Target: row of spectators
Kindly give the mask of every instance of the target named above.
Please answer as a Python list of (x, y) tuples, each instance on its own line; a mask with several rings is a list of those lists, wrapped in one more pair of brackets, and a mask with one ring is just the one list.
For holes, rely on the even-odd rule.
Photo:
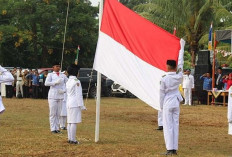
[(45, 71), (41, 74), (39, 74), (37, 69), (33, 70), (29, 69), (26, 69), (22, 70), (22, 68), (14, 68), (11, 72), (15, 79), (14, 78), (14, 82), (9, 82), (5, 83), (5, 94), (6, 98), (12, 98), (14, 94), (18, 98), (42, 98), (46, 99), (48, 95), (49, 87), (45, 86), (44, 83), (46, 79), (48, 72), (49, 71)]
[[(215, 88), (217, 88), (219, 90), (227, 90), (231, 87), (232, 83), (232, 73), (224, 75), (222, 73), (222, 69), (220, 66), (217, 70), (217, 74), (215, 76)], [(212, 79), (210, 73), (207, 73), (203, 74), (200, 78), (202, 81), (203, 79), (203, 90), (212, 90)]]

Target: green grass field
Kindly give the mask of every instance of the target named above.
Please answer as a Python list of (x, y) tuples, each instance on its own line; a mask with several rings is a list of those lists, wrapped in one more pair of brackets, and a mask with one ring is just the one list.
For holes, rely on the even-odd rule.
[[(97, 143), (94, 142), (95, 127), (95, 99), (89, 99), (87, 103), (87, 111), (83, 111), (83, 122), (77, 128), (77, 137), (82, 145), (71, 145), (67, 143), (67, 132), (65, 131), (61, 134), (51, 134), (49, 129), (48, 110), (48, 104), (47, 100), (31, 99), (2, 99), (7, 111), (0, 115), (0, 156), (6, 157), (15, 156), (28, 156), (69, 157), (73, 156), (84, 157), (109, 157), (113, 156), (120, 157), (141, 157), (160, 156), (159, 154), (166, 151), (162, 132), (155, 130), (157, 127), (157, 111), (147, 105), (138, 99), (114, 98), (102, 98), (101, 105), (100, 132), (100, 141)], [(232, 136), (228, 135), (227, 112), (227, 107), (215, 106), (197, 105), (199, 106), (181, 106), (179, 146), (178, 156), (184, 156), (209, 157), (213, 156), (218, 157), (232, 157)]]

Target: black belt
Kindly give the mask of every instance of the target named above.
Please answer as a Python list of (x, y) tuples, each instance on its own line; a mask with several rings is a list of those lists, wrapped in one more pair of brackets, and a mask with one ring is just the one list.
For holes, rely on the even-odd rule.
[(21, 80), (16, 80), (19, 81), (23, 81)]

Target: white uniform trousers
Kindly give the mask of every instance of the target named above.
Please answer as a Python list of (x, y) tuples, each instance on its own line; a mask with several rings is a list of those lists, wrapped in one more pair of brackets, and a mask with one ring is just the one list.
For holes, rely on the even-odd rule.
[(0, 95), (0, 114), (4, 112), (5, 110), (5, 108), (2, 102), (2, 97)]
[(67, 114), (66, 101), (62, 101), (62, 107), (60, 117), (60, 128), (66, 127)]
[(62, 100), (60, 99), (48, 99), (50, 112), (49, 117), (50, 123), (50, 127), (51, 131), (59, 130), (60, 117), (62, 105)]
[(232, 123), (227, 123), (229, 124), (229, 128), (228, 133), (230, 135), (232, 135)]
[(164, 137), (167, 151), (168, 150), (178, 150), (178, 145), (179, 127), (179, 118), (180, 108), (178, 107), (170, 108), (166, 107), (166, 109), (164, 106), (163, 111), (163, 127)]
[(16, 84), (16, 98), (19, 92), (20, 89), (20, 92), (22, 95), (23, 98), (23, 81), (17, 81)]
[(5, 97), (6, 95), (6, 87), (5, 83), (1, 83), (1, 89), (0, 87), (1, 91), (0, 89), (1, 95), (1, 96)]
[(158, 126), (163, 126), (163, 115), (162, 110), (160, 111), (158, 111)]
[(192, 105), (192, 89), (190, 88), (184, 88), (184, 95), (185, 101), (185, 105), (190, 104), (188, 105)]

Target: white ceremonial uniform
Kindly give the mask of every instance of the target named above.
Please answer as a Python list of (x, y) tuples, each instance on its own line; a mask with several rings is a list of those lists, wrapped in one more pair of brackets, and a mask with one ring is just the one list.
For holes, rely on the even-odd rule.
[(81, 110), (84, 109), (85, 109), (83, 101), (82, 90), (81, 82), (74, 76), (70, 76), (67, 83), (66, 82), (67, 98), (67, 123), (80, 123), (82, 121), (81, 118)]
[(20, 92), (23, 98), (23, 82), (22, 77), (22, 73), (21, 71), (21, 75), (20, 77), (20, 72), (18, 69), (16, 76), (17, 76), (16, 79), (17, 77), (16, 88), (16, 98), (19, 92), (20, 89)]
[(159, 112), (158, 110), (158, 126), (163, 126), (163, 119), (162, 121), (163, 117), (163, 114), (161, 109)]
[(167, 72), (167, 75), (161, 79), (160, 94), (160, 106), (162, 111), (163, 109), (163, 127), (164, 137), (167, 151), (168, 150), (178, 150), (178, 145), (179, 125), (179, 117), (180, 109), (179, 107), (180, 103), (183, 99), (178, 89), (179, 89), (179, 85), (181, 84), (183, 76), (182, 72), (179, 72), (177, 75), (176, 72)]
[(229, 89), (228, 102), (228, 116), (227, 114), (229, 129), (228, 130), (228, 134), (232, 135), (232, 85)]
[(192, 90), (194, 87), (194, 77), (191, 75), (183, 75), (183, 86), (182, 88), (184, 89), (184, 93), (185, 103), (183, 104), (188, 105), (186, 104), (192, 105)]
[(83, 104), (82, 87), (80, 81), (78, 80), (76, 76), (70, 76), (67, 83), (66, 82), (67, 96), (67, 120), (68, 126), (67, 124), (68, 136), (68, 140), (71, 141), (76, 141), (76, 137), (77, 123), (81, 123), (82, 120), (81, 115), (81, 110), (85, 109), (84, 102)]
[(48, 74), (46, 79), (45, 82), (45, 86), (50, 86), (50, 89), (48, 95), (48, 100), (50, 112), (49, 114), (50, 126), (51, 131), (59, 130), (60, 115), (61, 113), (62, 106), (62, 102), (64, 98), (64, 93), (66, 92), (64, 88), (67, 81), (67, 76), (59, 72), (59, 77), (58, 74), (55, 72), (53, 72)]
[(67, 106), (66, 108), (67, 98), (67, 92), (64, 93), (64, 98), (62, 102), (62, 107), (60, 117), (61, 115), (60, 120), (60, 127), (62, 128), (66, 127), (67, 112)]
[(1, 88), (0, 86), (1, 91), (0, 89), (1, 95), (3, 97), (7, 96), (6, 95), (6, 83), (1, 83)]
[[(0, 66), (0, 85), (1, 87), (1, 83), (10, 82), (14, 81), (14, 78), (11, 73), (4, 68)], [(2, 98), (0, 94), (0, 113), (2, 113), (5, 109), (3, 103), (2, 102)]]

